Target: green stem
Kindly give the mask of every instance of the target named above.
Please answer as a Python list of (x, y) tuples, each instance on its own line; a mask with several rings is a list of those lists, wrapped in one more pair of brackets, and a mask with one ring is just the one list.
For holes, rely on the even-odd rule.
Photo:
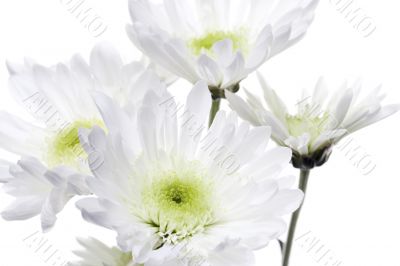
[[(282, 265), (285, 266), (289, 266), (289, 262), (292, 248), (296, 229), (297, 224), (304, 201), (303, 202), (297, 211), (293, 213), (290, 224), (287, 241), (286, 242), (283, 249), (283, 261)], [(300, 172), (299, 189), (303, 191), (305, 196), (306, 193), (308, 181), (310, 173), (310, 170), (305, 170), (301, 169)]]
[(218, 111), (219, 111), (221, 102), (221, 98), (218, 98), (214, 99), (213, 97), (212, 101), (212, 105), (210, 111), (209, 122), (209, 126), (210, 128), (212, 124)]

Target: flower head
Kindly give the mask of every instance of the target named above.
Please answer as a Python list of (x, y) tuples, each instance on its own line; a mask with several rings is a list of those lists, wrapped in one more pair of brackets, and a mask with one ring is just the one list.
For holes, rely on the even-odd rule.
[(225, 0), (210, 1), (198, 0), (178, 1), (180, 0), (166, 1), (130, 0), (130, 10), (133, 24), (127, 28), (128, 34), (134, 43), (150, 58), (178, 76), (182, 77), (193, 83), (202, 80), (206, 80), (215, 97), (224, 97), (224, 89), (234, 92), (238, 90), (238, 83), (270, 58), (297, 42), (306, 32), (313, 19), (314, 13), (318, 0), (274, 0), (270, 1), (260, 0), (241, 0), (237, 1)]
[[(1, 214), (8, 220), (29, 218), (41, 213), (43, 230), (47, 230), (52, 227), (56, 219), (55, 215), (59, 212), (67, 201), (72, 197), (74, 192), (81, 194), (89, 193), (83, 179), (90, 173), (86, 153), (80, 142), (79, 128), (91, 129), (94, 125), (104, 128), (103, 118), (91, 96), (96, 91), (100, 91), (112, 98), (123, 108), (134, 108), (142, 99), (147, 90), (151, 89), (159, 94), (166, 88), (151, 70), (147, 70), (142, 63), (136, 62), (124, 64), (119, 54), (109, 44), (103, 43), (96, 46), (92, 51), (89, 64), (79, 55), (74, 56), (68, 64), (59, 64), (55, 66), (45, 67), (27, 60), (24, 65), (19, 65), (8, 63), (11, 91), (17, 101), (25, 107), (36, 119), (36, 123), (29, 123), (6, 112), (0, 112), (0, 120), (2, 124), (0, 131), (0, 147), (18, 155), (24, 158), (11, 171), (12, 178), (7, 178), (8, 182), (4, 188), (17, 198), (12, 207)], [(30, 200), (38, 205), (27, 211), (26, 202)], [(52, 212), (40, 207), (46, 202), (51, 205)], [(32, 183), (39, 184), (44, 189), (37, 189)], [(77, 181), (79, 175), (82, 181)], [(77, 184), (82, 187), (76, 189)]]
[(247, 91), (248, 98), (246, 102), (237, 96), (230, 93), (226, 96), (232, 108), (244, 119), (256, 126), (270, 125), (272, 129), (272, 137), (279, 145), (290, 147), (293, 151), (292, 163), (297, 168), (311, 168), (324, 164), (328, 159), (332, 150), (332, 146), (349, 134), (383, 119), (397, 112), (400, 108), (398, 104), (382, 106), (381, 101), (386, 97), (380, 91), (380, 86), (364, 98), (360, 98), (361, 83), (357, 82), (353, 84), (344, 83), (340, 90), (334, 92), (329, 101), (327, 95), (329, 94), (325, 81), (321, 78), (318, 82), (311, 96), (306, 91), (296, 105), (297, 109), (296, 113), (290, 113), (286, 105), (270, 87), (260, 75), (260, 82), (264, 92), (265, 103), (261, 102), (258, 98)]
[(290, 189), (292, 178), (280, 178), (281, 170), (288, 165), (291, 155), (290, 149), (281, 147), (271, 150), (266, 150), (270, 129), (266, 127), (251, 129), (248, 123), (239, 123), (236, 115), (219, 112), (211, 128), (207, 130), (206, 122), (211, 102), (206, 83), (199, 82), (189, 94), (184, 112), (177, 114), (177, 103), (167, 94), (161, 97), (149, 92), (137, 113), (128, 115), (105, 96), (97, 95), (96, 100), (100, 108), (114, 114), (106, 122), (108, 133), (97, 127), (87, 135), (87, 148), (105, 154), (105, 161), (93, 171), (94, 176), (86, 181), (96, 197), (80, 200), (77, 204), (86, 220), (117, 231), (119, 245), (125, 252), (132, 251), (135, 263), (147, 265), (200, 265), (254, 265), (253, 250), (261, 248), (284, 232), (286, 226), (281, 216), (296, 209), (302, 199), (302, 191)]

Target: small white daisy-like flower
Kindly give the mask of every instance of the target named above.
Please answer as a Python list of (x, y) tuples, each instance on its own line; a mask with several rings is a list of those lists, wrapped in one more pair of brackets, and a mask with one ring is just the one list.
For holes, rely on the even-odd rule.
[[(0, 129), (0, 147), (25, 158), (15, 166), (19, 170), (11, 171), (13, 178), (5, 184), (5, 189), (17, 198), (12, 207), (2, 213), (3, 218), (10, 220), (26, 219), (39, 214), (42, 214), (42, 226), (45, 231), (53, 226), (56, 219), (55, 214), (60, 211), (73, 192), (88, 194), (83, 178), (90, 172), (85, 151), (80, 143), (78, 131), (81, 127), (89, 129), (94, 126), (104, 127), (103, 119), (91, 96), (93, 91), (100, 91), (111, 97), (124, 108), (134, 106), (141, 101), (146, 91), (150, 89), (160, 92), (166, 89), (153, 72), (145, 69), (142, 63), (135, 62), (128, 64), (123, 64), (120, 56), (109, 44), (100, 44), (94, 48), (91, 55), (90, 64), (86, 63), (83, 58), (78, 55), (73, 57), (68, 64), (61, 64), (51, 67), (44, 67), (29, 61), (22, 65), (9, 64), (11, 92), (15, 97), (36, 119), (38, 123), (28, 123), (6, 112), (0, 112), (0, 120), (2, 125)], [(39, 205), (29, 211), (26, 202), (32, 200), (36, 195), (35, 204), (46, 202), (52, 206), (41, 209)], [(32, 183), (37, 184), (44, 189), (37, 189)]]
[(73, 262), (68, 264), (68, 266), (134, 266), (131, 252), (122, 252), (119, 248), (115, 247), (110, 247), (96, 239), (91, 238), (89, 239), (78, 239), (78, 241), (85, 250), (75, 251), (74, 250), (74, 254), (81, 258), (79, 262)]
[(166, 1), (130, 0), (130, 12), (134, 24), (127, 27), (128, 35), (137, 46), (151, 59), (176, 75), (194, 83), (200, 80), (205, 80), (215, 97), (223, 97), (224, 89), (237, 92), (239, 82), (270, 58), (297, 42), (306, 32), (314, 17), (314, 10), (317, 4), (318, 0), (223, 0), (192, 0), (182, 1), (178, 0)]
[(266, 151), (270, 127), (252, 129), (247, 122), (239, 123), (236, 114), (227, 115), (222, 111), (218, 113), (210, 130), (206, 124), (211, 101), (206, 83), (198, 82), (190, 93), (184, 110), (180, 108), (168, 94), (161, 97), (149, 91), (136, 115), (127, 114), (107, 97), (100, 94), (95, 97), (97, 104), (103, 113), (109, 114), (105, 121), (108, 135), (98, 126), (87, 135), (85, 146), (90, 154), (94, 150), (105, 156), (102, 164), (92, 170), (94, 177), (88, 178), (87, 182), (95, 197), (79, 200), (77, 205), (86, 220), (116, 231), (118, 235), (118, 245), (126, 252), (132, 251), (135, 263), (151, 266), (162, 265), (241, 265), (254, 265), (253, 251), (262, 248), (285, 231), (286, 227), (282, 216), (290, 213), (298, 207), (303, 197), (301, 190), (290, 188), (294, 180), (289, 177), (281, 177), (281, 170), (290, 164), (291, 152), (289, 148), (279, 147)]
[(264, 92), (265, 105), (259, 98), (247, 91), (247, 102), (232, 93), (227, 93), (227, 98), (232, 108), (244, 119), (256, 126), (270, 125), (272, 129), (272, 137), (279, 145), (290, 147), (293, 151), (292, 164), (298, 168), (311, 168), (324, 164), (328, 159), (332, 150), (332, 146), (349, 134), (379, 121), (397, 112), (400, 108), (400, 104), (395, 104), (383, 106), (381, 102), (386, 96), (380, 92), (381, 87), (377, 88), (364, 97), (360, 97), (361, 83), (356, 81), (353, 85), (347, 82), (337, 91), (332, 93), (329, 100), (329, 91), (322, 77), (318, 82), (313, 93), (309, 94), (305, 91), (296, 105), (298, 112), (290, 113), (286, 105), (259, 74), (259, 79)]

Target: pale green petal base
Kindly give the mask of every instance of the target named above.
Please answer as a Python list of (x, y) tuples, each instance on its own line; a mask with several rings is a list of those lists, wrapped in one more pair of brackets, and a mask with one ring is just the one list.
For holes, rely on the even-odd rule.
[(49, 166), (66, 165), (72, 166), (76, 165), (79, 158), (87, 158), (84, 150), (80, 143), (79, 134), (79, 129), (84, 128), (89, 129), (96, 125), (101, 127), (105, 127), (102, 121), (95, 119), (92, 120), (85, 120), (77, 121), (66, 126), (52, 139), (49, 140), (49, 146), (47, 156), (47, 161)]
[(213, 185), (194, 172), (188, 171), (181, 173), (174, 172), (164, 173), (147, 186), (142, 195), (144, 205), (151, 220), (149, 223), (158, 228), (159, 234), (163, 242), (172, 243), (178, 242), (204, 229), (213, 219), (213, 207), (212, 203)]
[(248, 42), (245, 30), (238, 30), (236, 31), (215, 31), (207, 33), (200, 37), (191, 39), (188, 43), (188, 45), (192, 51), (196, 55), (200, 55), (203, 51), (210, 52), (215, 43), (222, 41), (229, 38), (232, 42), (234, 50), (240, 50), (245, 54), (248, 49)]

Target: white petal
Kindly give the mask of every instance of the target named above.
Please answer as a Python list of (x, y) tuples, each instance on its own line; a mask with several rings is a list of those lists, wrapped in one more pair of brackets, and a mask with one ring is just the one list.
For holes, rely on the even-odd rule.
[(198, 144), (199, 138), (206, 127), (206, 125), (210, 109), (211, 109), (211, 97), (210, 93), (208, 89), (207, 83), (200, 81), (193, 88), (189, 94), (186, 101), (186, 106), (185, 111), (183, 115), (183, 121), (181, 137), (181, 146), (180, 148), (183, 154), (192, 154), (196, 149)]
[(121, 78), (122, 60), (118, 52), (114, 48), (113, 46), (108, 43), (102, 43), (97, 45), (96, 45), (92, 51), (90, 59), (90, 64), (93, 69), (95, 76), (105, 85), (110, 88), (114, 88), (118, 87)]
[(292, 156), (292, 152), (291, 149), (284, 147), (278, 147), (266, 152), (257, 159), (248, 164), (244, 170), (243, 168), (244, 173), (253, 174), (260, 172), (263, 178), (267, 178), (272, 175), (263, 175), (262, 173), (266, 171), (266, 169), (270, 169), (277, 166), (281, 166), (286, 167), (289, 163)]
[(19, 198), (14, 201), (8, 208), (1, 213), (2, 218), (10, 221), (15, 220), (25, 220), (31, 218), (40, 214), (41, 212), (42, 207), (45, 201), (45, 199), (44, 198), (36, 197), (22, 197), (24, 198)]
[(126, 113), (117, 105), (115, 101), (111, 98), (102, 93), (98, 92), (93, 92), (92, 95), (99, 110), (102, 116), (104, 122), (107, 127), (111, 133), (118, 129), (122, 129), (129, 130), (130, 120)]
[(382, 108), (377, 114), (372, 117), (369, 118), (362, 122), (356, 124), (348, 129), (349, 132), (353, 132), (365, 127), (366, 127), (377, 122), (386, 118), (394, 114), (400, 110), (400, 105), (394, 104), (393, 105), (389, 105)]
[(282, 143), (289, 137), (289, 133), (288, 130), (284, 124), (276, 117), (271, 113), (268, 111), (266, 111), (261, 114), (263, 120), (262, 123), (263, 124), (271, 126), (272, 130), (272, 136), (276, 142), (281, 143)]
[(231, 64), (234, 58), (233, 48), (233, 44), (231, 39), (226, 39), (215, 43), (212, 48), (214, 52), (218, 59), (218, 64), (222, 66), (227, 67)]
[(306, 155), (309, 154), (310, 150), (309, 149), (310, 140), (310, 136), (308, 133), (304, 133), (304, 134), (298, 137), (295, 137), (291, 136), (286, 139), (284, 143), (289, 147), (298, 152), (302, 155)]
[(245, 67), (245, 60), (242, 53), (241, 52), (237, 52), (232, 63), (225, 69), (224, 78), (224, 82), (223, 87), (226, 88), (237, 84), (245, 78), (246, 78), (249, 73), (249, 72)]
[(210, 86), (220, 87), (222, 80), (222, 74), (216, 62), (206, 55), (202, 54), (198, 59), (197, 64), (198, 62), (198, 72), (201, 79), (206, 80)]
[(232, 148), (233, 152), (242, 163), (247, 163), (250, 161), (254, 161), (254, 156), (260, 151), (264, 150), (270, 138), (271, 134), (271, 128), (267, 126), (260, 126), (262, 127), (257, 127), (251, 130), (245, 138), (241, 139), (237, 149), (234, 145)]
[(261, 125), (257, 116), (251, 109), (245, 101), (235, 94), (228, 91), (226, 91), (225, 94), (231, 108), (236, 111), (241, 118), (247, 121), (248, 121), (255, 126), (259, 126)]
[(65, 189), (61, 188), (62, 189), (54, 189), (49, 195), (43, 205), (41, 212), (41, 223), (42, 229), (44, 232), (48, 232), (54, 225), (57, 219), (56, 214), (60, 212), (64, 207), (71, 197), (71, 196), (67, 195)]
[(270, 202), (269, 200), (269, 205), (266, 209), (266, 213), (269, 215), (283, 215), (291, 213), (297, 209), (298, 209), (303, 200), (304, 196), (303, 192), (299, 190), (281, 190)]
[(260, 73), (257, 73), (258, 78), (264, 92), (264, 98), (270, 109), (274, 114), (277, 117), (282, 121), (283, 121), (285, 116), (287, 113), (287, 108), (283, 101), (280, 98), (276, 93), (267, 83), (263, 77)]
[[(180, 51), (180, 48), (176, 47), (172, 47), (176, 44), (171, 44), (167, 43), (158, 35), (153, 34), (149, 34), (145, 28), (141, 25), (135, 25), (132, 27), (127, 27), (127, 31), (129, 36), (136, 41), (135, 41), (141, 49), (146, 52), (145, 54), (155, 62), (156, 62), (171, 72), (179, 76), (183, 77), (189, 81), (193, 83), (197, 82), (199, 79), (195, 71), (195, 67), (193, 58), (187, 58), (180, 53), (184, 53), (187, 51)], [(140, 32), (140, 34), (136, 36), (137, 32)]]
[(329, 143), (334, 143), (336, 142), (346, 135), (349, 132), (345, 129), (339, 129), (337, 130), (327, 131), (320, 134), (316, 140), (312, 143), (311, 150), (314, 151), (321, 147), (323, 145)]
[(2, 124), (0, 131), (0, 147), (1, 147), (9, 151), (20, 155), (35, 156), (41, 156), (41, 151), (40, 151), (42, 143), (44, 143), (45, 133), (41, 129), (30, 124), (24, 121), (19, 118), (5, 112), (0, 112), (0, 120)]
[(11, 163), (8, 162), (0, 159), (0, 183), (7, 183), (12, 177), (9, 170), (10, 168)]
[(226, 265), (238, 266), (245, 265), (251, 266), (255, 265), (255, 261), (254, 254), (247, 248), (239, 246), (234, 246), (230, 247), (229, 244), (222, 244), (212, 253), (210, 257), (210, 261), (211, 265), (221, 266)]
[(325, 80), (322, 76), (318, 81), (313, 94), (312, 98), (312, 102), (313, 106), (317, 106), (320, 108), (322, 108), (322, 106), (321, 106), (324, 102), (328, 93), (327, 85)]
[(81, 210), (83, 218), (87, 221), (110, 229), (114, 228), (118, 228), (122, 224), (127, 223), (127, 215), (121, 214), (121, 212), (116, 205), (108, 201), (99, 199), (91, 198), (88, 198), (80, 200), (76, 203), (77, 208)]
[(342, 123), (345, 118), (348, 111), (352, 102), (353, 98), (353, 91), (351, 90), (347, 90), (346, 92), (339, 101), (336, 107), (335, 114), (335, 121), (332, 122), (338, 126)]
[(248, 57), (246, 61), (246, 67), (253, 70), (260, 66), (263, 63), (267, 60), (270, 55), (271, 50), (271, 46), (273, 39), (272, 33), (272, 29), (270, 25), (267, 25), (261, 32), (258, 37), (255, 45)]
[(157, 124), (156, 117), (154, 113), (151, 108), (147, 107), (143, 107), (139, 110), (138, 123), (140, 137), (144, 150), (144, 154), (150, 159), (157, 160), (157, 147), (158, 143), (157, 130)]

